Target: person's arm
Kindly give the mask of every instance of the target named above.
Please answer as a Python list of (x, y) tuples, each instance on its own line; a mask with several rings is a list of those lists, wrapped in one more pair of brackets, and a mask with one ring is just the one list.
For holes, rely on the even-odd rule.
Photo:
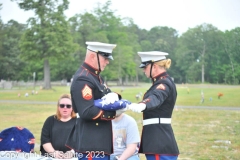
[(75, 153), (75, 152), (74, 150), (70, 150), (65, 153), (61, 152), (63, 151), (56, 150), (54, 149), (51, 143), (45, 143), (43, 146), (44, 150), (50, 155), (48, 156), (51, 156), (55, 158), (64, 159), (68, 159), (74, 157)]
[(64, 158), (65, 159), (69, 159), (74, 157), (75, 156), (75, 152), (72, 148), (72, 150), (70, 150), (64, 153), (63, 159)]
[(46, 156), (50, 156), (58, 158), (60, 158), (62, 152), (58, 151), (56, 151), (53, 147), (51, 141), (52, 133), (51, 129), (52, 130), (54, 120), (54, 116), (49, 116), (51, 117), (48, 117), (44, 123), (41, 134), (41, 142), (42, 146), (45, 151), (47, 155), (43, 155)]
[(52, 145), (51, 143), (46, 143), (42, 145), (44, 146), (43, 147), (46, 152), (51, 156), (55, 158), (62, 158), (63, 156), (63, 152), (61, 151), (55, 150)]
[[(134, 112), (140, 113), (146, 111), (146, 110), (150, 110), (154, 109), (158, 107), (167, 99), (171, 92), (169, 91), (171, 90), (169, 86), (168, 85), (163, 83), (160, 83), (155, 85), (155, 89), (150, 92), (152, 92), (148, 97), (144, 97), (144, 99), (138, 103), (132, 103), (127, 107)], [(167, 80), (162, 80), (163, 82)]]
[(125, 160), (132, 156), (133, 156), (136, 151), (137, 145), (139, 143), (131, 143), (133, 144), (128, 144), (126, 149), (124, 151), (119, 157), (118, 155), (118, 160)]

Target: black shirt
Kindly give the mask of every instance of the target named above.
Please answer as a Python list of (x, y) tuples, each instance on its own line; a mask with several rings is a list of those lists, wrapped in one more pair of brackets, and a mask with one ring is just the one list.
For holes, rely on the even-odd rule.
[(41, 146), (40, 150), (42, 155), (47, 155), (44, 153), (47, 153), (42, 146), (43, 144), (47, 143), (51, 143), (54, 149), (57, 150), (65, 152), (70, 150), (69, 148), (65, 146), (66, 141), (69, 134), (71, 130), (75, 123), (75, 118), (73, 118), (66, 122), (62, 122), (62, 121), (56, 119), (55, 116), (51, 116), (47, 118), (43, 126), (41, 136)]

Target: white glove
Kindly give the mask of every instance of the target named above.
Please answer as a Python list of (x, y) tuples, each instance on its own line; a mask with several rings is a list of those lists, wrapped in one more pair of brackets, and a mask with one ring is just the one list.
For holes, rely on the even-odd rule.
[(114, 116), (119, 116), (120, 115), (126, 111), (127, 111), (128, 107), (124, 108), (121, 109), (117, 110), (116, 111), (116, 115)]
[(146, 104), (142, 103), (136, 104), (138, 103), (130, 103), (132, 104), (128, 105), (128, 108), (134, 112), (140, 113), (146, 108)]
[(104, 99), (104, 101), (106, 105), (111, 104), (115, 103), (114, 102), (119, 100), (118, 94), (113, 92), (111, 92), (101, 98), (103, 101)]

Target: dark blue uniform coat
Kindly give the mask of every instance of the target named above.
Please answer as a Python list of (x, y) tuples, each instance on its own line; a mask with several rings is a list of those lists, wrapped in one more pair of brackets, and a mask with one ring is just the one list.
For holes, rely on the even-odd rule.
[[(165, 72), (153, 78), (153, 84), (150, 88), (145, 94), (141, 103), (146, 103), (146, 108), (143, 112), (143, 119), (158, 118), (171, 118), (177, 96), (176, 86), (172, 80), (166, 72)], [(175, 139), (171, 124), (163, 124), (152, 124), (143, 126), (141, 141), (139, 153), (152, 154), (159, 154), (178, 155), (179, 153), (178, 147)]]
[(116, 111), (105, 111), (98, 108), (94, 105), (94, 100), (101, 99), (105, 95), (110, 92), (111, 92), (109, 88), (105, 85), (103, 80), (100, 76), (98, 70), (93, 68), (89, 65), (84, 63), (77, 71), (74, 76), (71, 88), (72, 103), (74, 111), (79, 114), (80, 118), (77, 118), (76, 123), (66, 143), (67, 147), (74, 149), (75, 151), (88, 154), (91, 151), (96, 151), (95, 154), (109, 154), (113, 153), (113, 144), (112, 129), (111, 120), (115, 118)]

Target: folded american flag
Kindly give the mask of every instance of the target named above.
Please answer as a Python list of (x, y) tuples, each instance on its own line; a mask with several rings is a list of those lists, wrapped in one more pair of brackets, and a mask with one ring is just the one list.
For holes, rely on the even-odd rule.
[(127, 105), (131, 104), (131, 102), (127, 100), (123, 99), (113, 102), (115, 103), (110, 104), (106, 104), (106, 102), (105, 101), (101, 99), (96, 99), (98, 100), (94, 100), (94, 105), (99, 108), (103, 110), (111, 111), (115, 111), (119, 109), (126, 108), (127, 106)]
[[(16, 126), (8, 128), (7, 128), (0, 132), (0, 151), (11, 151), (24, 152), (29, 153), (34, 151), (35, 140), (34, 136), (27, 128)], [(1, 155), (0, 158), (1, 160)], [(16, 156), (15, 158), (17, 158)]]

